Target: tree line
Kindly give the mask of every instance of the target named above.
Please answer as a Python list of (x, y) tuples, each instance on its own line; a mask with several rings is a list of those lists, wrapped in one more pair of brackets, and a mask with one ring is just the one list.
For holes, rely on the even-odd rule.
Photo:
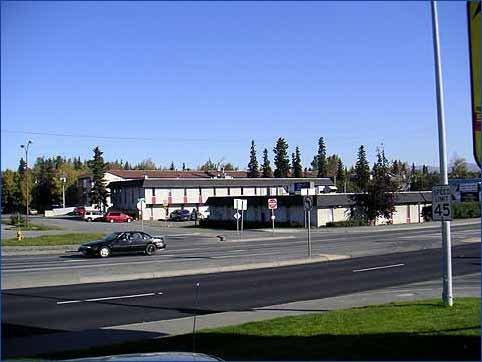
[[(371, 169), (364, 144), (359, 146), (355, 165), (347, 168), (338, 154), (328, 154), (324, 137), (318, 139), (318, 149), (310, 163), (310, 167), (303, 167), (300, 149), (297, 145), (293, 153), (289, 154), (289, 146), (286, 139), (279, 137), (272, 150), (274, 156), (272, 169), (268, 149), (264, 148), (262, 155), (262, 163), (258, 163), (255, 141), (251, 141), (247, 176), (251, 178), (262, 177), (267, 178), (293, 177), (297, 178), (310, 177), (330, 177), (334, 182), (340, 192), (368, 192), (372, 180), (390, 179), (390, 188), (400, 191), (408, 191), (429, 190), (440, 181), (438, 171), (431, 170), (425, 165), (418, 167), (399, 160), (387, 161), (383, 148), (377, 149), (377, 160)], [(90, 196), (94, 203), (105, 204), (107, 192), (102, 181), (104, 173), (109, 170), (123, 169), (128, 170), (177, 170), (173, 161), (169, 167), (158, 167), (150, 158), (133, 165), (121, 160), (105, 162), (100, 149), (96, 146), (92, 159), (82, 161), (79, 157), (67, 158), (59, 156), (46, 158), (40, 156), (27, 171), (25, 160), (21, 157), (17, 170), (2, 170), (2, 212), (25, 212), (26, 199), (28, 194), (30, 207), (42, 211), (62, 203), (62, 183), (61, 178), (65, 176), (65, 197), (67, 206), (75, 206), (81, 203), (80, 189), (77, 180), (83, 174), (93, 174), (94, 187)], [(473, 178), (480, 177), (478, 172), (469, 172), (465, 159), (457, 157), (452, 161), (450, 178)], [(216, 162), (209, 160), (196, 168), (201, 171), (238, 170), (236, 166), (222, 159)], [(182, 171), (190, 171), (186, 164), (182, 163)]]
[[(261, 177), (266, 178), (274, 177), (279, 178), (292, 177), (296, 178), (313, 177), (331, 178), (341, 192), (366, 192), (368, 188), (370, 179), (375, 178), (381, 157), (385, 160), (381, 169), (385, 171), (399, 191), (412, 191), (429, 190), (439, 182), (439, 174), (437, 170), (431, 170), (425, 165), (417, 167), (413, 162), (411, 166), (406, 162), (397, 159), (390, 161), (386, 158), (383, 146), (376, 148), (376, 161), (371, 168), (367, 155), (365, 145), (360, 145), (357, 152), (355, 165), (347, 168), (338, 154), (328, 154), (325, 140), (322, 136), (318, 140), (318, 151), (313, 157), (309, 167), (303, 167), (299, 147), (295, 146), (295, 150), (289, 158), (289, 146), (285, 138), (279, 137), (272, 150), (274, 157), (274, 170), (272, 169), (268, 149), (263, 149), (261, 166), (258, 161), (255, 143), (252, 139), (249, 156), (249, 162), (247, 166), (247, 176), (251, 178)], [(456, 156), (452, 161), (449, 178), (479, 178), (480, 172), (470, 172), (464, 159)]]

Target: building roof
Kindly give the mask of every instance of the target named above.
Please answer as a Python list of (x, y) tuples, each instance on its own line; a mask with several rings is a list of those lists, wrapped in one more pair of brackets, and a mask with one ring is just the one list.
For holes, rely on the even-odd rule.
[(111, 182), (108, 187), (132, 187), (155, 188), (173, 188), (196, 187), (287, 187), (297, 182), (314, 182), (315, 186), (332, 186), (333, 182), (328, 178), (230, 178), (226, 179), (222, 178), (190, 179), (188, 178), (184, 179), (180, 178), (162, 179), (147, 178), (141, 180), (121, 181)]
[[(222, 173), (217, 171), (181, 171), (159, 170), (109, 170), (107, 172), (116, 176), (121, 177), (127, 179), (142, 179), (146, 177), (151, 178), (162, 178), (175, 179), (179, 178), (196, 179), (208, 179), (216, 177), (222, 177)], [(226, 171), (223, 173), (227, 176), (235, 178), (240, 178), (247, 177), (247, 171)]]
[[(221, 172), (215, 171), (181, 171), (159, 170), (126, 170), (121, 169), (117, 170), (108, 170), (105, 172), (127, 180), (144, 179), (145, 177), (149, 178), (164, 179), (164, 178), (171, 179), (209, 179), (223, 176)], [(247, 178), (247, 171), (225, 171), (224, 174), (229, 177), (236, 178)], [(86, 173), (79, 176), (79, 178), (92, 178), (92, 173)]]
[[(244, 196), (212, 197), (208, 198), (206, 205), (211, 206), (233, 206), (233, 199), (238, 198), (248, 199), (248, 205), (255, 206), (266, 206), (268, 198), (276, 198), (279, 206), (284, 206), (303, 205), (303, 196), (295, 195), (293, 196), (288, 195), (284, 196)], [(314, 206), (320, 208), (347, 207), (355, 205), (355, 194), (333, 193), (314, 196)], [(401, 192), (395, 194), (395, 201), (396, 205), (424, 203), (431, 203), (432, 197), (431, 191), (418, 191), (416, 192)]]

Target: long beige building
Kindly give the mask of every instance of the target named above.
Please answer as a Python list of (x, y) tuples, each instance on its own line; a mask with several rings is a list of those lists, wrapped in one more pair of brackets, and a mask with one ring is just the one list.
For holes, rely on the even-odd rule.
[(218, 178), (154, 178), (146, 177), (139, 180), (110, 182), (112, 208), (131, 213), (137, 213), (136, 206), (140, 198), (144, 199), (146, 204), (145, 210), (142, 216), (144, 220), (164, 220), (168, 218), (171, 212), (178, 209), (197, 210), (203, 215), (207, 215), (209, 211), (206, 205), (207, 200), (211, 198), (224, 197), (284, 196), (299, 193), (301, 188), (309, 188), (313, 193), (320, 194), (333, 191), (334, 187), (330, 178), (228, 178), (224, 177)]

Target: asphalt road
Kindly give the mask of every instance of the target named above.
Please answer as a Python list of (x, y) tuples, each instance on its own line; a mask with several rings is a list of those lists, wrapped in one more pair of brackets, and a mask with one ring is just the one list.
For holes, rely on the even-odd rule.
[[(169, 278), (37, 288), (7, 290), (2, 293), (2, 324), (6, 338), (22, 335), (60, 331), (78, 331), (125, 324), (168, 319), (190, 316), (194, 313), (201, 314), (246, 310), (257, 307), (298, 301), (324, 298), (439, 278), (441, 271), (441, 258), (440, 249), (427, 249), (418, 251), (374, 256), (298, 266)], [(453, 266), (454, 276), (480, 272), (480, 244), (468, 244), (453, 247)], [(199, 301), (195, 301), (195, 284), (200, 282)]]
[[(256, 232), (249, 233), (244, 240), (220, 242), (214, 237), (202, 233), (190, 232), (183, 234), (179, 233), (168, 238), (168, 249), (150, 257), (141, 255), (121, 256), (105, 259), (87, 258), (74, 254), (27, 256), (10, 256), (2, 257), (2, 285), (4, 289), (39, 286), (75, 284), (101, 281), (126, 280), (161, 272), (172, 273), (183, 271), (194, 273), (198, 270), (256, 263), (267, 263), (307, 258), (307, 242), (305, 233), (297, 232), (278, 234), (272, 239), (268, 233)], [(440, 229), (436, 228), (420, 228), (418, 229), (404, 230), (345, 232), (313, 233), (312, 242), (313, 256), (323, 255), (350, 258), (420, 250), (441, 247)], [(453, 245), (461, 245), (480, 242), (480, 225), (475, 224), (452, 226)]]

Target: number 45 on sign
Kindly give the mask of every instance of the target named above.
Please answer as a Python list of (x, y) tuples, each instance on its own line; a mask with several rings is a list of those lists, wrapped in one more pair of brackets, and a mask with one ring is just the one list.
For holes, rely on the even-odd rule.
[(452, 212), (451, 203), (452, 197), (450, 187), (447, 185), (443, 185), (439, 186), (434, 186), (432, 189), (432, 219), (435, 221), (452, 221)]

